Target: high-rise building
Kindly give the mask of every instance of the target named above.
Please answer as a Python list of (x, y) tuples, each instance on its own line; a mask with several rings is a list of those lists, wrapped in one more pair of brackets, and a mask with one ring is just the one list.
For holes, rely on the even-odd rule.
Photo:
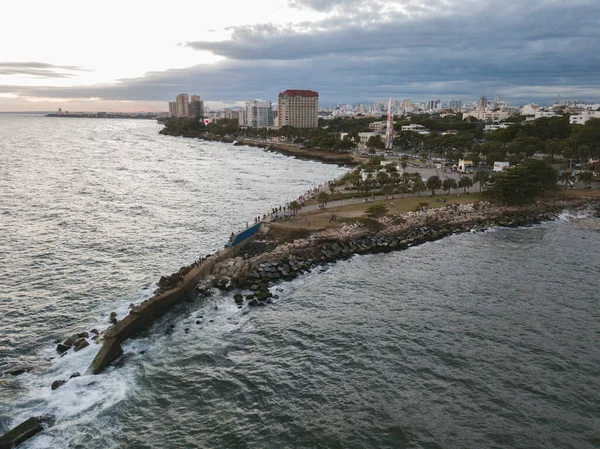
[(191, 98), (189, 105), (189, 116), (199, 118), (203, 117), (204, 113), (204, 107), (203, 102), (198, 95), (192, 95)]
[(488, 101), (486, 97), (480, 97), (477, 102), (477, 109), (480, 110), (485, 110), (487, 107)]
[(247, 118), (246, 109), (243, 108), (238, 111), (238, 125), (241, 126), (247, 126)]
[(287, 90), (280, 93), (278, 99), (278, 106), (279, 116), (278, 127), (289, 126), (296, 128), (316, 128), (318, 125), (318, 93), (311, 90)]
[(224, 117), (227, 119), (232, 119), (239, 120), (239, 110), (236, 109), (226, 108), (224, 110)]
[(462, 100), (458, 99), (450, 99), (448, 103), (448, 106), (450, 109), (457, 110), (461, 109), (462, 105)]
[(176, 97), (177, 109), (177, 116), (180, 116), (185, 117), (189, 116), (189, 96), (186, 94), (180, 94)]
[(408, 111), (410, 108), (410, 100), (408, 99), (406, 99), (402, 101), (401, 107), (404, 111)]
[(169, 114), (172, 115), (177, 115), (177, 102), (175, 101), (167, 103), (169, 104)]
[(251, 100), (246, 103), (246, 125), (252, 127), (256, 127), (260, 128), (265, 127), (272, 127), (274, 123), (273, 120), (273, 111), (271, 102), (256, 100)]

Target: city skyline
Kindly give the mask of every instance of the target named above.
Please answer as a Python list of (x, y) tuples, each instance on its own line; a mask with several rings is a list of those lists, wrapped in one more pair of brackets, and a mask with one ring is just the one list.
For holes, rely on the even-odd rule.
[[(385, 102), (390, 97), (471, 101), (481, 97), (494, 98), (497, 94), (510, 104), (550, 104), (558, 97), (596, 103), (600, 101), (600, 82), (595, 75), (600, 63), (595, 44), (600, 41), (597, 19), (600, 14), (600, 4), (593, 0), (581, 0), (567, 3), (556, 0), (537, 0), (526, 3), (511, 0), (495, 6), (480, 0), (433, 0), (426, 3), (416, 0), (322, 0), (280, 0), (250, 4), (235, 0), (227, 10), (210, 2), (200, 5), (185, 0), (155, 11), (138, 0), (124, 4), (109, 0), (93, 10), (71, 0), (57, 4), (34, 1), (37, 14), (31, 17), (31, 4), (15, 4), (6, 12), (0, 37), (11, 44), (0, 49), (0, 111), (50, 111), (59, 108), (76, 111), (163, 111), (180, 92), (199, 92), (209, 109), (244, 105), (248, 98), (263, 98), (272, 102), (283, 89), (311, 89), (319, 92), (322, 107), (340, 103)], [(198, 26), (174, 27), (182, 10), (190, 20), (201, 18)], [(25, 18), (33, 20), (26, 34), (19, 27)]]

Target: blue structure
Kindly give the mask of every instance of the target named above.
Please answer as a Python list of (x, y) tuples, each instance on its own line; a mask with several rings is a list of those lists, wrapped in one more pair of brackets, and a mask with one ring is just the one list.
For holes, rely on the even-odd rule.
[(241, 232), (236, 235), (233, 241), (227, 246), (235, 246), (243, 242), (254, 235), (258, 231), (260, 227), (260, 223), (257, 223)]

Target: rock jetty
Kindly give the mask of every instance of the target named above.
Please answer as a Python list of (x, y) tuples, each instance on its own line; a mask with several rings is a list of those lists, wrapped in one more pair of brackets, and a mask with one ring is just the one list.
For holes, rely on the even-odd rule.
[[(265, 242), (254, 247), (264, 248), (264, 251), (249, 250), (245, 253), (244, 246), (226, 249), (172, 275), (162, 278), (153, 297), (132, 308), (127, 316), (106, 330), (102, 347), (88, 369), (87, 374), (98, 374), (109, 364), (123, 354), (121, 343), (128, 338), (133, 337), (178, 303), (213, 287), (228, 290), (238, 290), (233, 299), (241, 308), (245, 300), (249, 306), (264, 305), (273, 297), (267, 288), (272, 283), (293, 278), (317, 265), (332, 262), (358, 254), (374, 253), (405, 249), (411, 246), (439, 239), (451, 234), (485, 228), (491, 226), (515, 226), (526, 225), (556, 218), (558, 212), (570, 207), (578, 207), (590, 203), (589, 199), (574, 198), (542, 202), (522, 207), (494, 205), (484, 202), (462, 205), (455, 205), (379, 218), (378, 231), (358, 223), (344, 225), (340, 228), (328, 228), (308, 238), (298, 239), (291, 242)], [(262, 223), (260, 232), (254, 235), (253, 240), (268, 239), (269, 223)], [(247, 288), (252, 292), (245, 295), (240, 292)], [(244, 245), (258, 244), (251, 240)]]

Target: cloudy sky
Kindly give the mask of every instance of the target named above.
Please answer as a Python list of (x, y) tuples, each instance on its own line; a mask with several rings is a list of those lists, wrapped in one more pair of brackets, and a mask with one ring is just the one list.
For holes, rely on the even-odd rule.
[(380, 101), (391, 97), (413, 101), (458, 98), (468, 102), (482, 95), (493, 98), (496, 94), (515, 105), (529, 102), (550, 103), (557, 98), (600, 102), (600, 0), (267, 0), (189, 1), (105, 0), (99, 3), (77, 0), (21, 0), (3, 8), (0, 20), (0, 111), (54, 110), (161, 111), (179, 93), (199, 94), (210, 106), (219, 107), (257, 98), (275, 101), (279, 92), (289, 88), (318, 90), (321, 105)]

